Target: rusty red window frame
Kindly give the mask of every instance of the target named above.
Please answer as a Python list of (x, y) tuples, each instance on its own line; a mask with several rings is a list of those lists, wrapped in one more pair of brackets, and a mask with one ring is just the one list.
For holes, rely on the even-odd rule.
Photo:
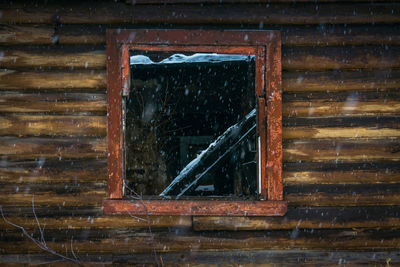
[[(103, 201), (103, 209), (106, 214), (168, 215), (265, 216), (281, 216), (285, 214), (287, 209), (287, 204), (283, 199), (282, 168), (282, 109), (281, 86), (281, 39), (279, 31), (253, 30), (207, 30), (145, 29), (126, 29), (120, 30), (113, 29), (107, 31), (107, 71), (108, 151), (108, 199)], [(261, 187), (263, 200), (253, 201), (179, 200), (141, 200), (135, 201), (123, 199), (123, 175), (124, 171), (123, 152), (122, 103), (123, 90), (129, 90), (129, 49), (164, 51), (178, 51), (228, 53), (235, 54), (254, 54), (256, 58), (256, 95), (258, 99), (258, 106), (267, 108), (258, 108), (258, 128), (261, 145)]]

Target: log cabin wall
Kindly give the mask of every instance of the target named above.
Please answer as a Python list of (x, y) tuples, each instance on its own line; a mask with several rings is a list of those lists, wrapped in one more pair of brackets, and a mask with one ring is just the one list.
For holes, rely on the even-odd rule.
[[(352, 265), (371, 264), (392, 266), (400, 263), (400, 69), (400, 3), (388, 1), (298, 1), (271, 0), (265, 3), (242, 1), (236, 3), (208, 0), (184, 4), (177, 1), (162, 5), (158, 1), (127, 3), (110, 1), (25, 4), (21, 2), (0, 4), (0, 184), (0, 203), (5, 219), (0, 219), (0, 265), (50, 262), (63, 265), (61, 255), (84, 262), (111, 264), (146, 263), (156, 265), (203, 264), (220, 263), (225, 264), (330, 265), (343, 264)], [(105, 32), (107, 28), (139, 28), (183, 28), (280, 29), (282, 34), (284, 170), (284, 197), (289, 205), (287, 216), (274, 218), (216, 217), (193, 217), (175, 216), (140, 218), (132, 216), (104, 216), (101, 207), (107, 189), (106, 86)], [(15, 223), (41, 242), (42, 248), (24, 235), (22, 230), (6, 222)], [(43, 232), (44, 247), (35, 214)]]

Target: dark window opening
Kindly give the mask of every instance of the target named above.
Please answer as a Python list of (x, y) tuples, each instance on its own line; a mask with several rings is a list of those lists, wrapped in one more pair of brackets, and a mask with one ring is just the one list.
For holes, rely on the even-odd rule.
[[(125, 132), (124, 136), (125, 158), (125, 184), (138, 194), (146, 196), (159, 196), (172, 199), (196, 196), (221, 197), (237, 197), (247, 199), (256, 199), (258, 195), (257, 188), (257, 147), (255, 77), (255, 56), (220, 54), (130, 51), (130, 69), (131, 85), (129, 95), (124, 99), (125, 109), (124, 118)], [(127, 189), (124, 194), (130, 194)]]

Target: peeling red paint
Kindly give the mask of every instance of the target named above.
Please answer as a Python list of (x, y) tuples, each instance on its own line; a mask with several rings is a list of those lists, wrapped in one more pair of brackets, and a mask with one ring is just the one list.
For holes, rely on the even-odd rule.
[(199, 215), (272, 216), (284, 215), (286, 211), (286, 204), (283, 200), (282, 169), (282, 107), (281, 84), (281, 39), (279, 31), (196, 30), (111, 30), (107, 31), (107, 61), (108, 85), (107, 89), (108, 105), (108, 146), (109, 150), (108, 163), (108, 184), (109, 198), (122, 200), (104, 200), (104, 212), (111, 214), (121, 214), (126, 209), (135, 214), (142, 214), (143, 201), (134, 202), (122, 199), (123, 195), (123, 140), (122, 117), (122, 93), (127, 94), (129, 89), (129, 50), (206, 52), (240, 54), (254, 54), (256, 58), (256, 94), (258, 98), (258, 119), (257, 124), (261, 142), (261, 187), (262, 197), (268, 200), (258, 201), (165, 201), (149, 200), (145, 201), (147, 207), (153, 215), (170, 214)]

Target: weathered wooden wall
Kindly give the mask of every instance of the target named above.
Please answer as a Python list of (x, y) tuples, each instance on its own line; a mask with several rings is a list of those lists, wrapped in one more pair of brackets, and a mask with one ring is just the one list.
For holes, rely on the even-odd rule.
[[(0, 4), (0, 204), (7, 220), (21, 226), (38, 238), (40, 234), (33, 212), (32, 201), (48, 247), (72, 258), (71, 247), (82, 262), (127, 263), (171, 264), (178, 263), (209, 264), (214, 263), (304, 265), (400, 264), (400, 4), (395, 2), (350, 1), (345, 2), (315, 1), (295, 3), (281, 0), (264, 3), (218, 4), (214, 0), (207, 4), (129, 5), (112, 1), (38, 5)], [(106, 28), (131, 28), (135, 27), (218, 28), (250, 28), (281, 29), (283, 38), (284, 192), (290, 208), (283, 218), (150, 217), (151, 234), (145, 221), (129, 216), (104, 216), (100, 206), (106, 195), (106, 75), (105, 32)], [(0, 264), (41, 263), (60, 259), (39, 247), (22, 234), (21, 230), (0, 219)]]

